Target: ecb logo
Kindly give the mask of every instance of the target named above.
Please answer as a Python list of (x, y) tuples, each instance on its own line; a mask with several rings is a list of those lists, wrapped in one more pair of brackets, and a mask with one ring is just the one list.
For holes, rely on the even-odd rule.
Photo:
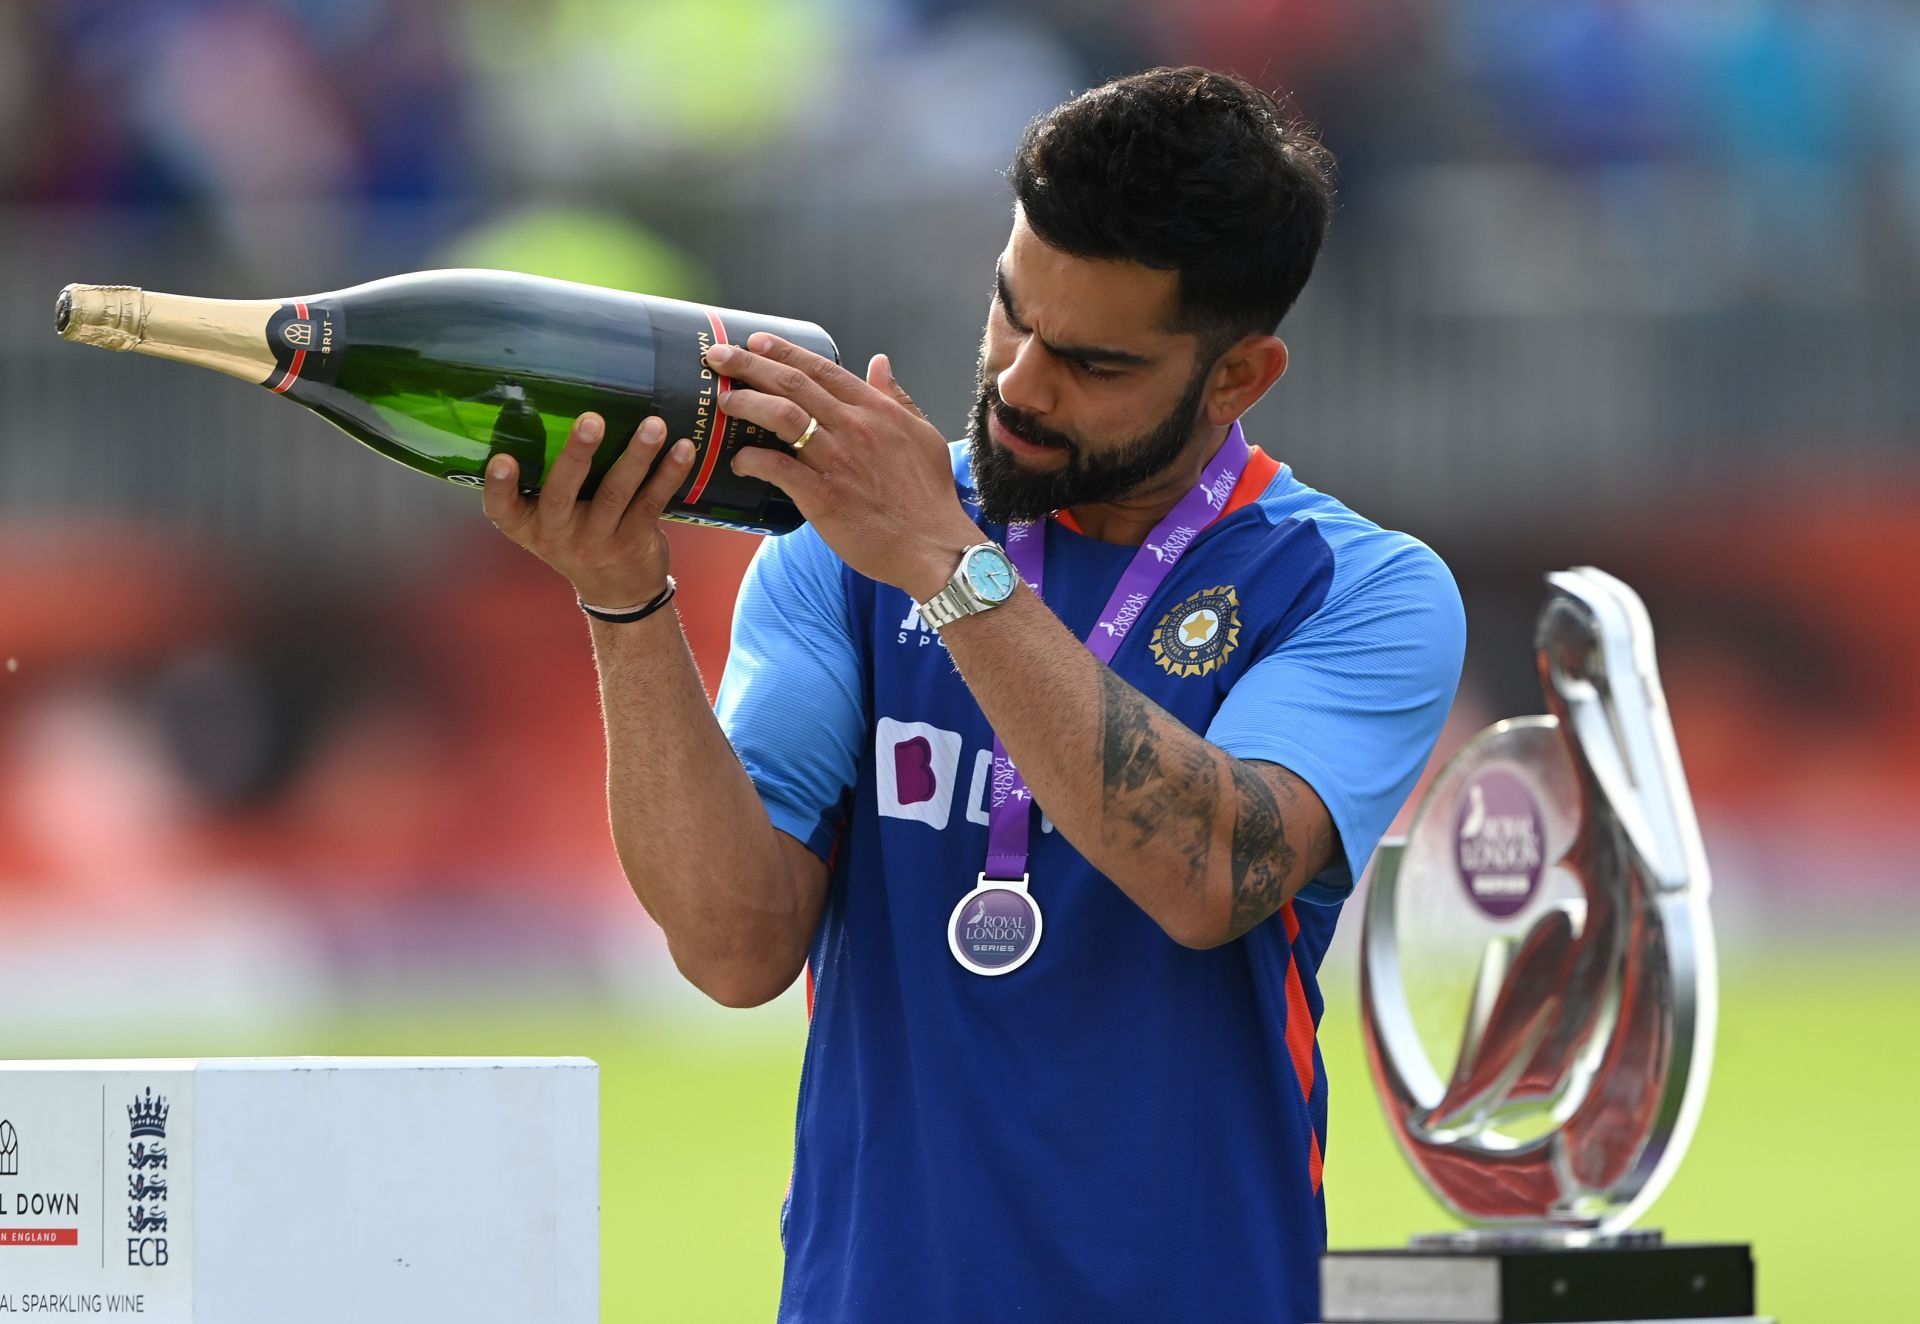
[(127, 1237), (127, 1265), (135, 1267), (165, 1267), (169, 1261), (167, 1238), (163, 1235), (168, 1229), (167, 1130), (170, 1107), (165, 1096), (155, 1096), (149, 1086), (142, 1095), (135, 1095), (127, 1110), (129, 1129), (128, 1160), (129, 1173), (127, 1230), (135, 1235)]

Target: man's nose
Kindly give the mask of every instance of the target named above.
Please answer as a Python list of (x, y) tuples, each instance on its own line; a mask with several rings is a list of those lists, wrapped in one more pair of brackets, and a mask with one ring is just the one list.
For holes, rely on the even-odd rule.
[(1046, 351), (1031, 338), (1026, 338), (1019, 346), (1012, 361), (995, 379), (1000, 400), (1011, 409), (1039, 417), (1052, 413), (1055, 402), (1050, 385)]

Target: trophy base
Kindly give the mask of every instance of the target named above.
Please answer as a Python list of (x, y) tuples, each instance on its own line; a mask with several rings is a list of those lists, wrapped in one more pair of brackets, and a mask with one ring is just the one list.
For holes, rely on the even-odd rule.
[(1754, 1268), (1750, 1247), (1743, 1244), (1662, 1245), (1658, 1240), (1577, 1246), (1498, 1241), (1499, 1233), (1478, 1232), (1478, 1242), (1456, 1239), (1399, 1250), (1328, 1252), (1322, 1259), (1323, 1324), (1568, 1324), (1572, 1322), (1685, 1321), (1754, 1321)]
[(1615, 1231), (1602, 1231), (1594, 1222), (1569, 1222), (1561, 1224), (1541, 1223), (1518, 1223), (1454, 1229), (1435, 1233), (1417, 1234), (1410, 1239), (1409, 1246), (1414, 1251), (1446, 1250), (1489, 1251), (1528, 1249), (1616, 1249), (1626, 1247), (1656, 1247), (1664, 1244), (1663, 1230), (1656, 1228), (1631, 1228)]

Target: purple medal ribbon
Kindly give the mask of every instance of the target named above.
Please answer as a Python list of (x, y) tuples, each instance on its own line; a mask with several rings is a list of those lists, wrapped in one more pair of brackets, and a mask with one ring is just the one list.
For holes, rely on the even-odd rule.
[[(1221, 515), (1247, 464), (1250, 451), (1237, 420), (1196, 485), (1155, 528), (1130, 562), (1097, 622), (1086, 646), (1101, 663), (1109, 664), (1156, 592), (1174, 570), (1189, 545)], [(989, 848), (983, 882), (999, 881), (1025, 888), (1031, 819), (1032, 794), (995, 734), (989, 796)], [(1038, 596), (1042, 593), (1044, 557), (1044, 520), (1009, 524), (1004, 547), (1023, 579)]]

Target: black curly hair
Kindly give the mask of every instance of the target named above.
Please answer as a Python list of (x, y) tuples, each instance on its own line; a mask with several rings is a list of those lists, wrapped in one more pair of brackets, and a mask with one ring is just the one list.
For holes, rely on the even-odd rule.
[(1178, 274), (1178, 295), (1170, 331), (1199, 335), (1207, 362), (1244, 335), (1271, 333), (1290, 309), (1310, 275), (1331, 219), (1335, 160), (1308, 127), (1289, 117), (1279, 100), (1238, 77), (1192, 66), (1132, 73), (1085, 92), (1029, 123), (1008, 172), (1017, 202), (1033, 232), (1052, 248), (1086, 259), (1125, 259)]

